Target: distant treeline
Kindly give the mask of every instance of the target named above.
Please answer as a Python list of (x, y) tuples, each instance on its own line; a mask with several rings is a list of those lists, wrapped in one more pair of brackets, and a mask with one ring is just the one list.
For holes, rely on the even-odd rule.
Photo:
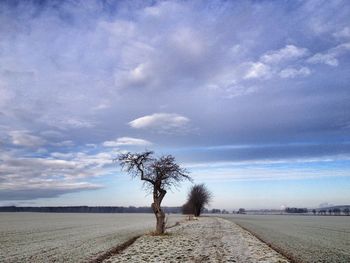
[[(48, 213), (52, 212), (57, 213), (153, 213), (151, 207), (137, 207), (131, 206), (127, 207), (117, 206), (100, 206), (96, 207), (86, 206), (72, 206), (38, 207), (24, 207), (8, 206), (0, 207), (0, 212), (43, 212)], [(164, 207), (163, 209), (165, 213), (182, 213), (181, 207)]]
[(332, 207), (334, 208), (320, 209), (318, 211), (314, 210), (316, 209), (312, 210), (313, 214), (319, 213), (317, 214), (321, 215), (345, 215), (349, 216), (350, 214), (350, 208), (348, 207), (341, 208), (337, 207)]
[(348, 205), (344, 206), (337, 206), (326, 208), (315, 209), (309, 210), (306, 208), (294, 208), (296, 207), (288, 208), (290, 207), (285, 208), (285, 212), (287, 213), (291, 213), (304, 214), (311, 213), (315, 215), (317, 214), (320, 215), (344, 215), (349, 216), (350, 214), (350, 206)]
[(308, 213), (308, 209), (306, 208), (302, 208), (290, 207), (292, 208), (288, 207), (286, 209), (285, 207), (285, 212), (288, 213)]

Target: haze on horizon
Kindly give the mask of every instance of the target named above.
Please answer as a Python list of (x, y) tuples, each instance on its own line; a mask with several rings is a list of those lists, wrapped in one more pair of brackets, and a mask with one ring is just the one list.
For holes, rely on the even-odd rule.
[[(215, 196), (211, 207), (230, 209), (244, 208), (278, 208), (285, 206), (318, 207), (321, 203), (338, 204), (350, 204), (350, 2), (346, 1), (133, 1), (15, 1), (0, 1), (0, 205), (125, 205), (145, 206), (150, 204), (150, 196), (146, 195), (139, 180), (132, 180), (112, 161), (120, 151), (141, 151), (152, 148), (157, 154), (173, 154), (181, 164), (190, 170), (195, 183), (205, 183)], [(165, 196), (164, 205), (177, 206), (184, 204), (190, 183)]]

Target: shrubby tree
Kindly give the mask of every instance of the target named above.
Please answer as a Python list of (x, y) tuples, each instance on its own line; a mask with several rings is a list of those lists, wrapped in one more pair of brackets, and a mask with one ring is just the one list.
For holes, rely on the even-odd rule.
[(350, 215), (350, 209), (348, 208), (344, 208), (343, 211), (344, 214), (348, 216)]
[(162, 201), (168, 190), (179, 185), (180, 182), (186, 180), (191, 180), (187, 170), (181, 167), (180, 165), (176, 163), (175, 158), (171, 155), (162, 156), (158, 158), (154, 157), (154, 153), (151, 151), (147, 151), (140, 153), (130, 153), (120, 154), (117, 158), (123, 170), (133, 177), (137, 177), (144, 181), (144, 186), (152, 192), (153, 196), (153, 202), (151, 207), (156, 217), (157, 222), (156, 225), (156, 234), (162, 234), (165, 230), (165, 214), (161, 207)]
[(193, 214), (196, 216), (200, 216), (205, 207), (205, 205), (208, 205), (211, 199), (212, 195), (211, 193), (204, 184), (199, 184), (192, 186), (188, 195), (188, 199), (186, 203), (183, 206), (183, 213), (186, 214)]

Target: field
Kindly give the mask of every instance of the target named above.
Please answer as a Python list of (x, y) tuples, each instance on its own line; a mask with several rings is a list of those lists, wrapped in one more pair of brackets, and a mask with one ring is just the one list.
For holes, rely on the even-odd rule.
[[(153, 214), (69, 214), (65, 213), (61, 214), (57, 213), (0, 213), (0, 262), (86, 262), (103, 252), (124, 242), (134, 236), (139, 235), (151, 230), (155, 227), (155, 218)], [(169, 226), (182, 218), (180, 215), (170, 215), (168, 221)]]
[[(87, 262), (104, 252), (126, 241), (132, 237), (153, 230), (155, 223), (154, 214), (94, 214), (40, 213), (0, 213), (0, 254), (1, 262)], [(261, 239), (297, 262), (350, 262), (350, 217), (342, 216), (304, 216), (270, 215), (223, 215), (222, 217), (236, 223), (255, 234)], [(168, 226), (184, 218), (180, 215), (170, 215)]]
[(281, 215), (227, 215), (223, 217), (236, 223), (252, 232), (262, 240), (271, 245), (279, 251), (292, 258), (297, 262), (350, 262), (350, 217), (344, 216), (303, 216)]

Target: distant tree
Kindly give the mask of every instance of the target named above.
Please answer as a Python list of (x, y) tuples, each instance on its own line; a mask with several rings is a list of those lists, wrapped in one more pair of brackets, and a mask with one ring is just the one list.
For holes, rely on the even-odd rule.
[(332, 210), (334, 215), (340, 215), (341, 213), (341, 212), (340, 208), (333, 208)]
[(239, 208), (238, 212), (236, 213), (239, 214), (246, 214), (246, 212), (244, 208)]
[(315, 216), (316, 214), (316, 209), (313, 209), (312, 212)]
[(327, 212), (325, 209), (321, 209), (321, 211), (320, 209), (318, 213), (321, 215), (326, 215), (326, 211)]
[(333, 210), (332, 209), (328, 209), (329, 216), (330, 215), (332, 215)]
[(188, 198), (186, 203), (183, 207), (183, 211), (185, 211), (188, 213), (194, 214), (196, 216), (200, 216), (200, 215), (203, 211), (205, 207), (205, 205), (208, 205), (211, 199), (212, 195), (211, 193), (204, 184), (198, 184), (193, 186), (192, 186), (188, 195)]
[(206, 208), (204, 208), (202, 212), (203, 213), (209, 213), (209, 210)]
[(157, 158), (153, 156), (155, 154), (151, 151), (147, 151), (140, 153), (129, 153), (120, 154), (117, 158), (123, 170), (133, 177), (138, 177), (144, 182), (144, 186), (153, 192), (153, 202), (151, 207), (156, 217), (157, 222), (156, 225), (156, 234), (162, 234), (165, 230), (165, 214), (161, 207), (163, 199), (167, 192), (167, 190), (178, 186), (181, 181), (187, 180), (191, 180), (186, 169), (182, 168), (179, 164), (176, 163), (175, 158), (171, 155), (167, 155)]
[(350, 209), (348, 208), (344, 208), (343, 211), (344, 214), (348, 216), (350, 215)]

